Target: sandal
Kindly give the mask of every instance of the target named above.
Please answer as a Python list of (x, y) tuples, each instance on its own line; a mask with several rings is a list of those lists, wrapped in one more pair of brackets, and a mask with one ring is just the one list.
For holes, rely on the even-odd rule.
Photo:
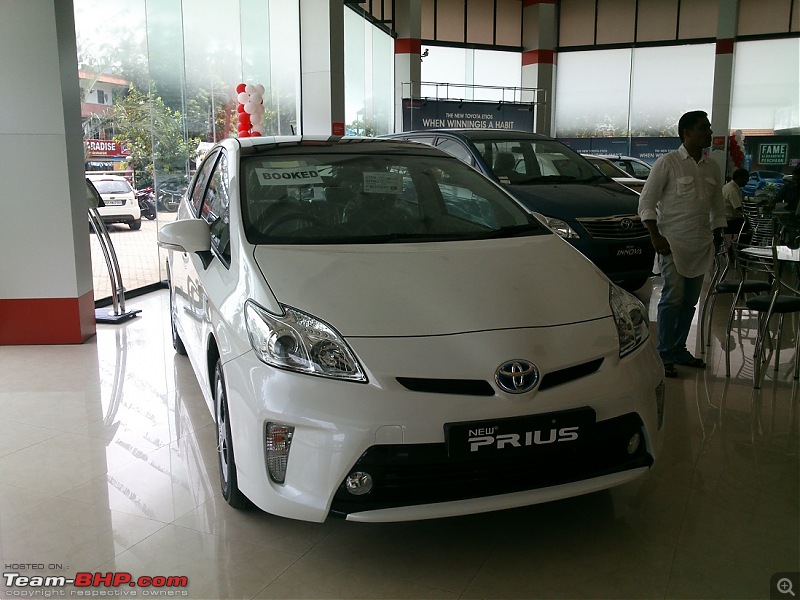
[(702, 359), (690, 356), (689, 358), (683, 361), (676, 361), (676, 364), (689, 367), (704, 369), (707, 365)]
[(664, 363), (664, 375), (669, 378), (673, 378), (677, 377), (678, 373), (673, 363)]

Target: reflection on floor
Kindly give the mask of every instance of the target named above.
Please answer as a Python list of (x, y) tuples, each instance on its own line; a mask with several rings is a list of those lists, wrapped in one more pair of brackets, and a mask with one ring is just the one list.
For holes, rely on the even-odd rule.
[[(166, 291), (160, 291), (129, 301), (142, 315), (122, 325), (99, 325), (97, 337), (81, 346), (0, 347), (0, 474), (0, 554), (5, 572), (31, 576), (74, 576), (77, 572), (129, 573), (133, 576), (186, 576), (189, 587), (169, 590), (190, 598), (768, 598), (775, 573), (800, 570), (798, 427), (798, 387), (791, 374), (794, 338), (787, 330), (778, 373), (769, 368), (761, 391), (751, 388), (753, 324), (746, 315), (733, 336), (732, 377), (726, 380), (720, 340), (725, 310), (717, 310), (706, 371), (682, 369), (679, 378), (667, 381), (666, 444), (654, 469), (646, 477), (616, 489), (567, 500), (497, 513), (415, 523), (361, 524), (332, 519), (323, 524), (296, 522), (254, 511), (234, 512), (220, 498), (216, 464), (214, 427), (186, 358), (175, 356), (169, 341)], [(16, 578), (3, 577), (7, 597), (25, 590)], [(143, 588), (101, 588), (99, 592), (144, 592)], [(650, 303), (652, 317), (659, 290), (656, 285)]]

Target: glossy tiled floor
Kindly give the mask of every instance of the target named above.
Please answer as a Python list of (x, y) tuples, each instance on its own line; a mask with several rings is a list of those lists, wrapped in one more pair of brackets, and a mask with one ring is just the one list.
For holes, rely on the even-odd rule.
[[(141, 316), (122, 325), (99, 325), (97, 336), (79, 347), (0, 347), (0, 557), (7, 574), (73, 577), (78, 572), (124, 572), (139, 576), (187, 576), (188, 588), (169, 590), (188, 598), (767, 598), (773, 573), (800, 570), (800, 466), (798, 462), (798, 387), (791, 372), (793, 338), (788, 335), (777, 376), (770, 368), (762, 391), (751, 389), (753, 324), (746, 316), (734, 337), (733, 378), (725, 379), (721, 320), (715, 323), (706, 372), (683, 368), (679, 378), (667, 381), (666, 443), (659, 461), (647, 476), (622, 487), (569, 500), (498, 513), (415, 523), (362, 524), (331, 520), (323, 524), (296, 522), (254, 511), (236, 512), (223, 503), (218, 491), (214, 427), (186, 358), (175, 356), (169, 342), (166, 292), (160, 291), (128, 302)], [(0, 595), (18, 597), (41, 587), (12, 587), (5, 575)], [(147, 589), (121, 586), (98, 591), (143, 596)], [(86, 589), (65, 588), (67, 598)], [(651, 315), (659, 292), (657, 286), (651, 298)]]

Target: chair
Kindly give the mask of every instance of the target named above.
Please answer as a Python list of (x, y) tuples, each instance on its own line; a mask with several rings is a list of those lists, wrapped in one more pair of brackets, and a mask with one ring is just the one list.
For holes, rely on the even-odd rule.
[(775, 234), (775, 221), (770, 213), (764, 213), (762, 209), (754, 202), (748, 198), (743, 198), (742, 203), (742, 211), (746, 226), (742, 231), (749, 240), (750, 245), (757, 246), (772, 246)]
[[(782, 280), (782, 274), (792, 263), (779, 257), (779, 247), (773, 244), (771, 248), (771, 269), (774, 275), (772, 289), (770, 294), (757, 296), (747, 300), (745, 305), (748, 309), (759, 313), (759, 325), (754, 353), (754, 388), (758, 389), (761, 385), (761, 367), (765, 341), (769, 341), (769, 326), (771, 318), (775, 313), (779, 315), (775, 348), (775, 371), (779, 370), (781, 341), (783, 330), (784, 316), (788, 313), (800, 313), (800, 296)], [(794, 380), (800, 378), (800, 327), (795, 334)]]
[[(714, 269), (701, 313), (700, 319), (701, 349), (711, 345), (711, 333), (714, 308), (718, 294), (733, 294), (725, 334), (726, 377), (730, 377), (730, 341), (733, 322), (736, 312), (742, 310), (741, 299), (749, 295), (767, 293), (772, 289), (770, 275), (764, 268), (764, 262), (741, 251), (747, 246), (736, 240), (729, 247), (720, 249), (715, 256)], [(738, 276), (734, 277), (726, 277), (733, 267)], [(708, 318), (705, 317), (708, 309)]]
[(515, 170), (516, 164), (516, 158), (512, 153), (506, 152), (501, 152), (497, 154), (494, 162), (493, 173), (499, 178), (503, 177), (511, 180), (517, 178), (520, 174)]

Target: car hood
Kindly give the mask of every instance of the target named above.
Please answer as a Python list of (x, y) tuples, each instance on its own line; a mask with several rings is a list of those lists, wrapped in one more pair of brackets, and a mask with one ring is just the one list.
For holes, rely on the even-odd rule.
[(367, 245), (259, 246), (255, 248), (255, 259), (278, 301), (309, 313), (329, 323), (346, 336), (422, 336), (528, 327), (545, 327), (604, 318), (610, 315), (608, 281), (587, 259), (555, 235), (546, 234), (523, 238), (474, 241)]
[(574, 219), (578, 217), (604, 217), (637, 214), (639, 195), (615, 182), (595, 184), (582, 184), (578, 183), (558, 184), (510, 185), (504, 187), (530, 210), (537, 212), (549, 217), (556, 217), (564, 219)]

